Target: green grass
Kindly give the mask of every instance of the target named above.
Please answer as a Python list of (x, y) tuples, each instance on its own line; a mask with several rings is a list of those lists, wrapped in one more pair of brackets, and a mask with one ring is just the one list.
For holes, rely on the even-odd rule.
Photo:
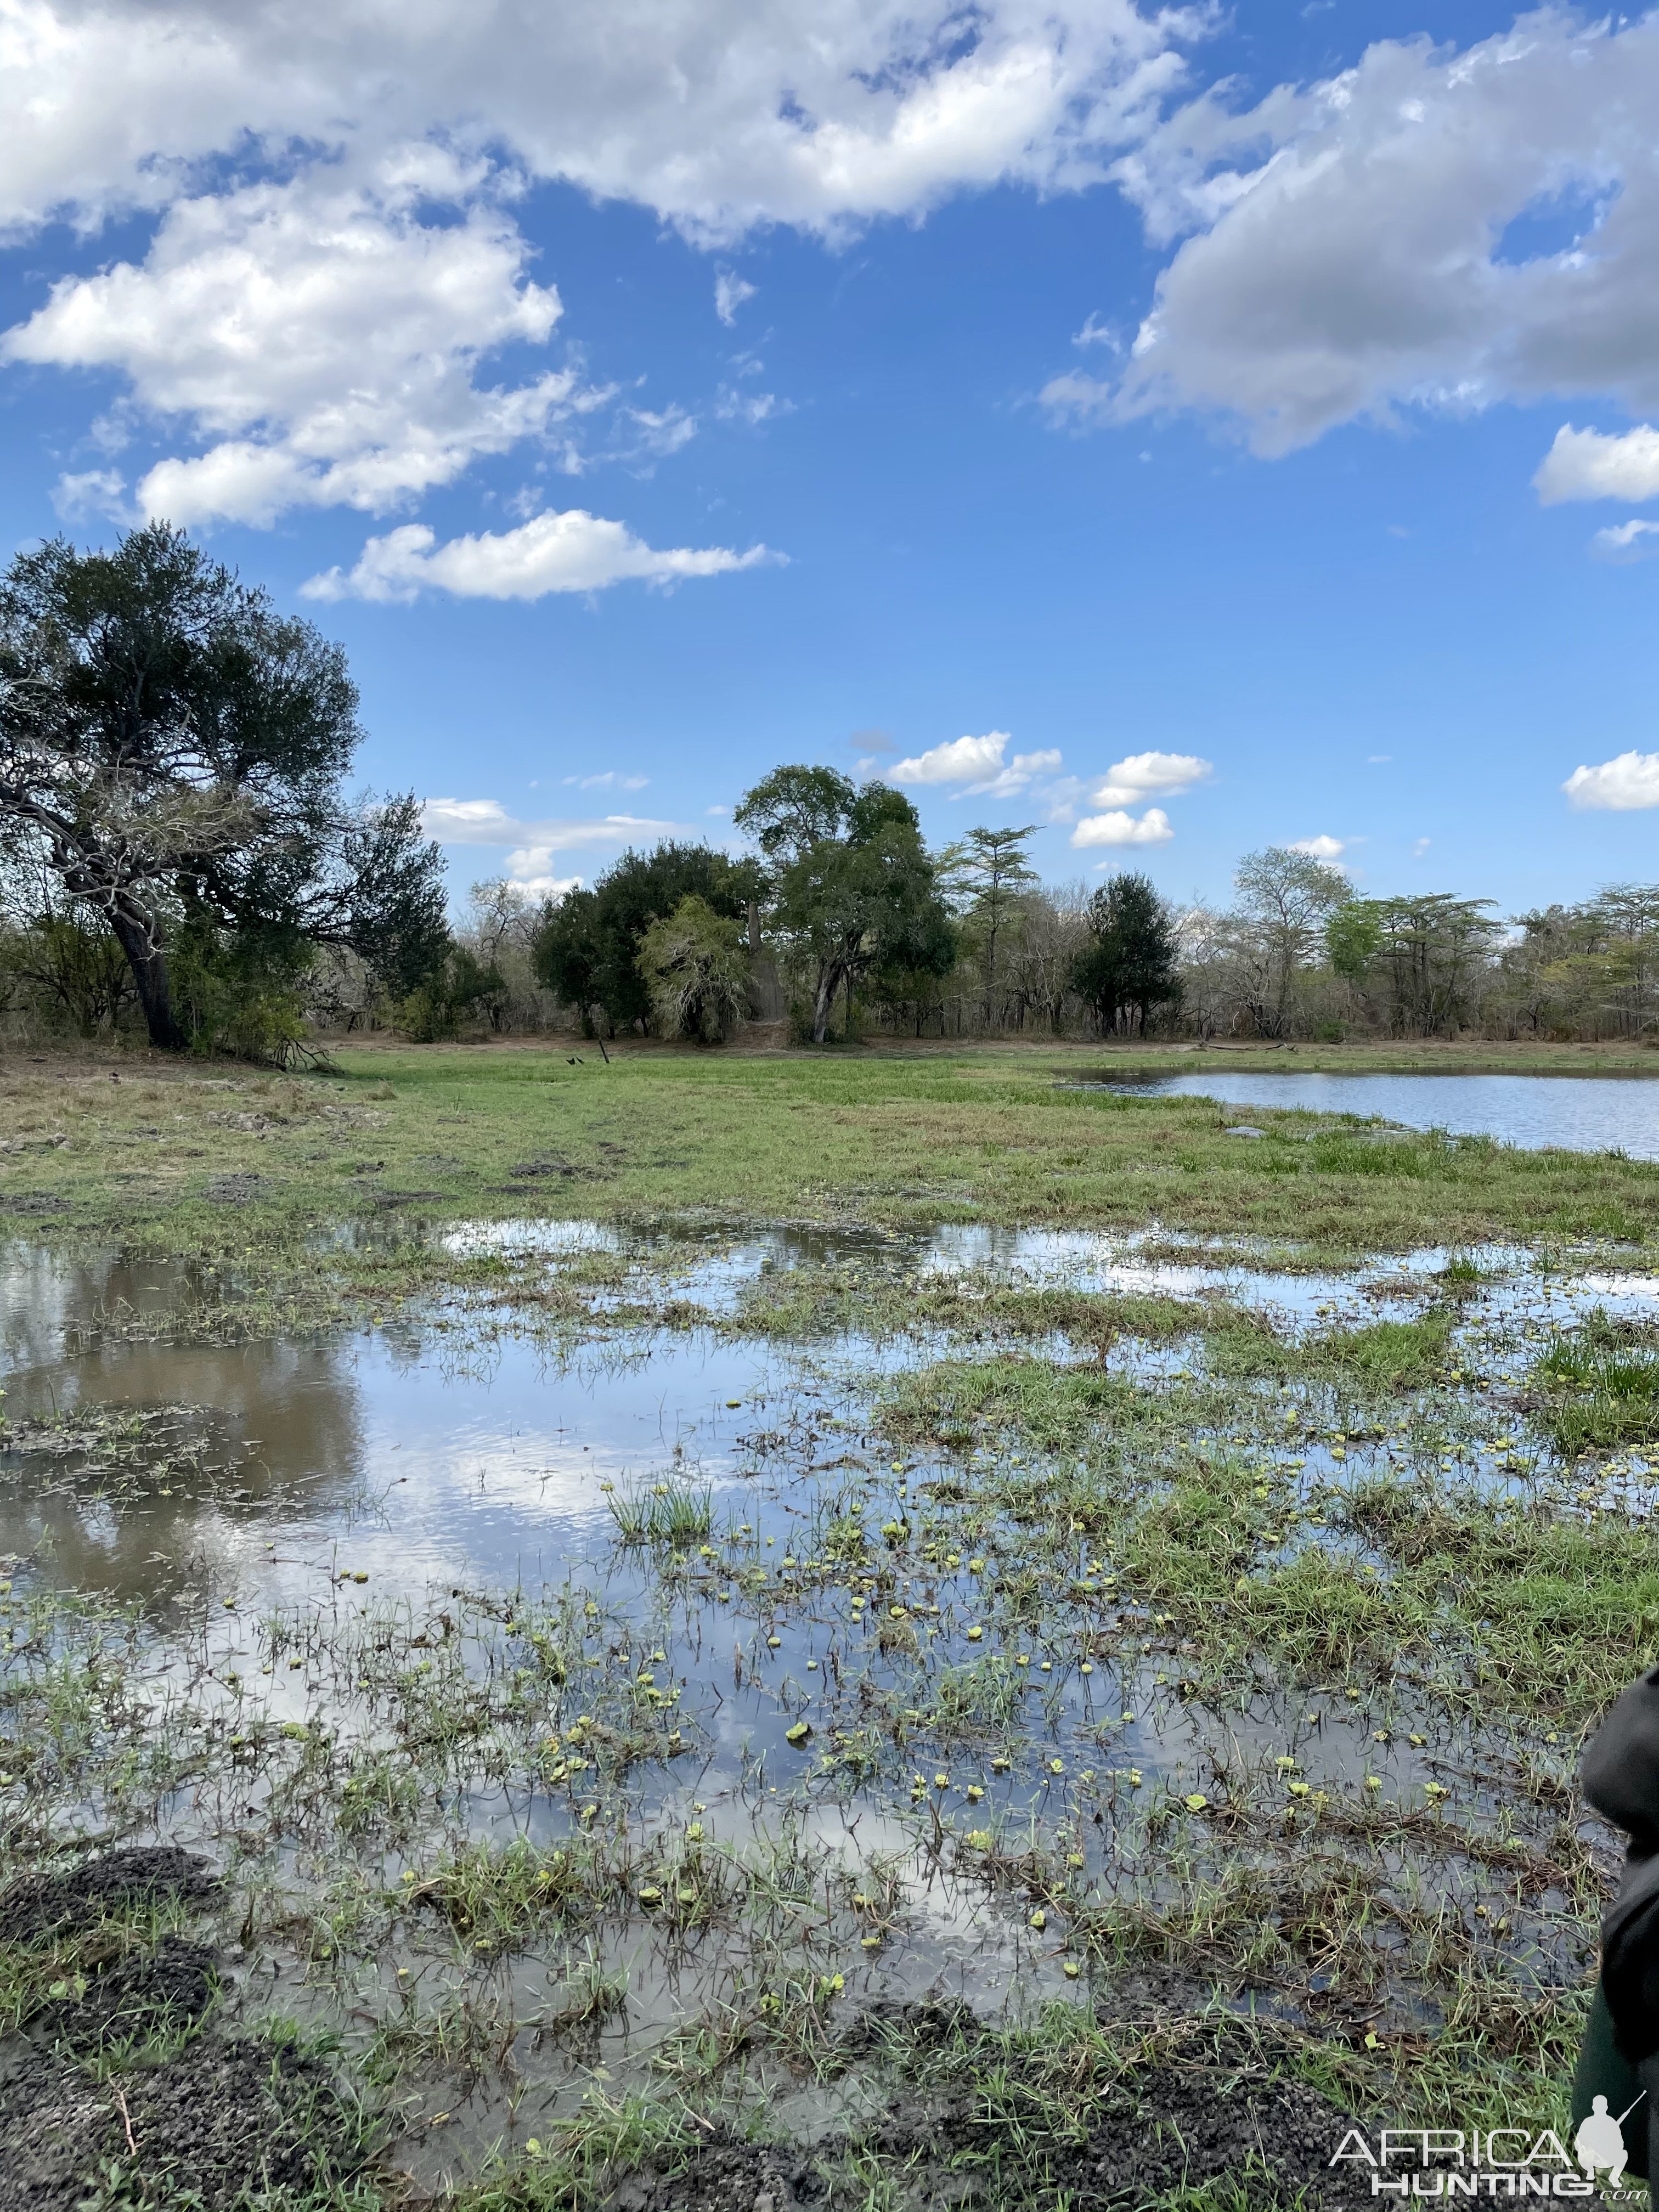
[(611, 1496), (607, 1502), (623, 1544), (684, 1547), (708, 1540), (713, 1530), (712, 1492), (659, 1484), (648, 1492)]
[(1534, 1373), (1548, 1396), (1548, 1424), (1559, 1449), (1567, 1455), (1659, 1438), (1659, 1348), (1638, 1341), (1622, 1340), (1620, 1332), (1601, 1316), (1579, 1338), (1558, 1338), (1536, 1364)]
[[(639, 1049), (572, 1066), (564, 1050), (435, 1048), (340, 1051), (337, 1074), (302, 1079), (141, 1063), (114, 1085), (100, 1062), (11, 1063), (0, 1084), (0, 1135), (8, 1144), (0, 1198), (66, 1203), (33, 1218), (47, 1233), (106, 1236), (193, 1261), (199, 1319), (232, 1312), (256, 1328), (409, 1296), (439, 1282), (487, 1283), (501, 1270), (486, 1257), (447, 1255), (398, 1231), (404, 1222), (522, 1215), (811, 1220), (901, 1228), (956, 1220), (1145, 1230), (1150, 1222), (1180, 1238), (1255, 1237), (1301, 1265), (1440, 1243), (1462, 1249), (1486, 1241), (1651, 1240), (1659, 1231), (1659, 1167), (1605, 1155), (1514, 1152), (1486, 1140), (1333, 1127), (1331, 1116), (1262, 1112), (1267, 1142), (1242, 1146), (1223, 1134), (1231, 1111), (1203, 1099), (1149, 1100), (1062, 1087), (1077, 1071), (1063, 1050), (747, 1055)], [(374, 1225), (355, 1246), (319, 1241), (342, 1219)]]

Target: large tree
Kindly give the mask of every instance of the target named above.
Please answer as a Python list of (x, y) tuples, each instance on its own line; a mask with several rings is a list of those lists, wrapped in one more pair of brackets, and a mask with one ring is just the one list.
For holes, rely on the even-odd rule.
[(1481, 911), (1493, 902), (1460, 898), (1450, 893), (1418, 894), (1351, 902), (1338, 919), (1338, 934), (1331, 951), (1340, 971), (1353, 975), (1356, 952), (1368, 944), (1370, 964), (1387, 981), (1390, 1026), (1396, 1034), (1431, 1035), (1441, 1030), (1453, 1031), (1470, 1018), (1490, 966), (1492, 945), (1502, 933), (1502, 925)]
[(1171, 912), (1146, 875), (1125, 872), (1114, 876), (1094, 893), (1087, 910), (1088, 936), (1075, 957), (1072, 981), (1076, 992), (1094, 1009), (1103, 1030), (1109, 1032), (1124, 1018), (1136, 1017), (1144, 1036), (1152, 1007), (1178, 1001), (1181, 996), (1176, 930)]
[(1291, 1024), (1297, 975), (1322, 945), (1327, 920), (1352, 900), (1352, 887), (1345, 873), (1311, 854), (1284, 847), (1270, 847), (1243, 857), (1233, 878), (1240, 896), (1240, 943), (1245, 957), (1246, 988), (1254, 1022), (1264, 1036), (1284, 1036)]
[(125, 534), (112, 552), (82, 553), (63, 538), (15, 559), (0, 580), (0, 818), (12, 838), (36, 851), (76, 906), (103, 919), (128, 962), (153, 1044), (173, 1050), (191, 1042), (190, 1022), (176, 1001), (170, 955), (188, 943), (197, 968), (228, 939), (238, 940), (242, 964), (301, 960), (316, 941), (347, 945), (403, 987), (446, 951), (441, 855), (422, 836), (412, 799), (368, 808), (346, 803), (341, 791), (360, 738), (356, 694), (342, 651), (305, 622), (279, 616), (267, 599), (164, 524)]
[(690, 1036), (703, 1043), (718, 1043), (748, 1012), (751, 993), (750, 956), (743, 929), (734, 920), (719, 915), (706, 901), (694, 895), (684, 899), (671, 916), (652, 922), (642, 940), (637, 963), (650, 991), (657, 1033), (665, 1037)]
[(743, 921), (764, 888), (762, 872), (751, 860), (736, 860), (705, 844), (665, 841), (647, 854), (629, 850), (590, 888), (578, 888), (546, 908), (532, 951), (538, 980), (589, 1021), (593, 1007), (600, 1007), (611, 1029), (653, 1019), (653, 985), (640, 966), (640, 952), (652, 926), (672, 916), (687, 898), (697, 898), (723, 921)]
[(944, 973), (955, 958), (955, 935), (915, 808), (901, 793), (877, 781), (857, 787), (836, 770), (793, 764), (777, 769), (745, 794), (732, 819), (751, 833), (775, 872), (771, 918), (794, 965), (811, 976), (811, 1033), (815, 1042), (825, 1041), (836, 992), (853, 989), (872, 970)]

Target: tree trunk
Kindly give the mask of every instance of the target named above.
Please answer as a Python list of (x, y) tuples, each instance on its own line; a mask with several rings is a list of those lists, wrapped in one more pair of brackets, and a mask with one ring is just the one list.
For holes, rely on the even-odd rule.
[(173, 1012), (165, 954), (144, 923), (123, 912), (118, 905), (108, 915), (111, 928), (128, 960), (147, 1025), (150, 1044), (159, 1049), (176, 1051), (184, 1049), (190, 1041)]
[(820, 969), (815, 989), (812, 1037), (815, 1043), (821, 1044), (825, 1042), (828, 1023), (839, 977), (836, 963), (828, 963)]

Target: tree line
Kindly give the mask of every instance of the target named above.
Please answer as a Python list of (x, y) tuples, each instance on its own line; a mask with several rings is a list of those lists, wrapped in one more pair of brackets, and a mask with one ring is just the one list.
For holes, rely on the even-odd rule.
[(1499, 919), (1489, 902), (1445, 892), (1361, 897), (1341, 871), (1304, 853), (1271, 847), (1240, 862), (1230, 904), (1174, 908), (1140, 872), (1121, 871), (1097, 886), (1042, 884), (1028, 856), (1035, 824), (978, 828), (936, 851), (902, 793), (816, 764), (781, 765), (745, 793), (733, 816), (748, 854), (674, 840), (623, 855), (592, 884), (540, 903), (501, 879), (474, 884), (465, 916), (451, 924), (441, 854), (422, 832), (415, 795), (347, 793), (362, 729), (344, 653), (162, 524), (91, 554), (58, 539), (12, 562), (0, 586), (0, 1010), (33, 1031), (143, 1030), (152, 1045), (284, 1059), (331, 1033), (385, 1026), (423, 1041), (470, 1031), (568, 1028), (718, 1042), (757, 1016), (787, 1020), (800, 1041), (821, 1043), (872, 1030), (938, 1037), (1016, 1033), (1337, 1037), (1348, 1035), (1644, 1036), (1659, 1021), (1659, 886), (1615, 885), (1582, 902)]

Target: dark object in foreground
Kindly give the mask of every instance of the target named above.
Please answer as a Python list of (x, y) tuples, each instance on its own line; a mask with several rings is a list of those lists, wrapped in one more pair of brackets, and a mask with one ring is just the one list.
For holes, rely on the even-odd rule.
[(176, 1900), (195, 1905), (212, 1898), (219, 1881), (206, 1860), (174, 1845), (126, 1846), (19, 1880), (0, 1894), (0, 1944), (13, 1946), (68, 1935), (88, 1927), (112, 1909)]
[(1574, 2083), (1571, 2123), (1575, 2133), (1591, 2114), (1596, 2096), (1606, 2098), (1602, 2111), (1620, 2117), (1630, 2175), (1651, 2179), (1656, 2169), (1655, 2095), (1659, 2093), (1659, 1668), (1655, 1668), (1626, 1690), (1613, 1705), (1585, 1753), (1581, 1776), (1585, 1798), (1595, 1810), (1630, 1837), (1625, 1869), (1617, 1895), (1602, 1923), (1601, 1978)]

